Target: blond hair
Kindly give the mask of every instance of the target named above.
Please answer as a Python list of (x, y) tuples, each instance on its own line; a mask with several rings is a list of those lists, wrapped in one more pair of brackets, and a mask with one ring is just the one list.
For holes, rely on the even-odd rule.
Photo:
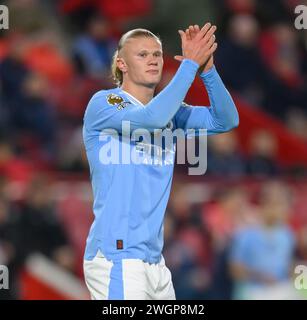
[(112, 60), (111, 70), (113, 79), (117, 85), (118, 86), (122, 85), (123, 79), (123, 74), (121, 70), (117, 67), (117, 59), (119, 55), (120, 50), (122, 49), (127, 40), (132, 38), (147, 37), (156, 39), (157, 41), (161, 43), (161, 39), (150, 31), (146, 29), (138, 28), (129, 31), (123, 35), (119, 41), (117, 49), (114, 54)]

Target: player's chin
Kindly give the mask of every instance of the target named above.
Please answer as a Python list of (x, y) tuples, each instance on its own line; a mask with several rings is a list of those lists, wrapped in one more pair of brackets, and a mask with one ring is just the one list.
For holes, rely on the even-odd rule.
[(149, 85), (153, 86), (157, 86), (161, 80), (161, 74), (156, 74), (158, 75), (150, 75), (150, 76), (146, 78), (146, 83)]

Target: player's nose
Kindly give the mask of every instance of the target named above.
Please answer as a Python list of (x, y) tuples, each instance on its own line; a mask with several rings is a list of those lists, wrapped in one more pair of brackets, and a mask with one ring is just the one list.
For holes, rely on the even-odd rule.
[(156, 58), (153, 57), (148, 60), (148, 65), (153, 65), (157, 66), (158, 64), (158, 62)]
[(148, 63), (149, 65), (153, 65), (157, 66), (158, 64), (157, 57), (154, 55), (149, 55)]

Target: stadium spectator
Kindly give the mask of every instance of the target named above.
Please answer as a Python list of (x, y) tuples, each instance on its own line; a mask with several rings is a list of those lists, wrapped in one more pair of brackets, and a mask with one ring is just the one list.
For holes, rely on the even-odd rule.
[(14, 299), (18, 298), (18, 273), (22, 264), (23, 260), (23, 255), (22, 248), (20, 240), (20, 234), (18, 229), (19, 213), (13, 205), (9, 201), (5, 195), (1, 193), (0, 196), (0, 265), (4, 265), (8, 267), (10, 276), (9, 279), (9, 286), (10, 290), (0, 290), (0, 300), (4, 299)]
[(202, 216), (202, 221), (205, 229), (209, 233), (211, 252), (211, 267), (212, 275), (210, 291), (210, 299), (231, 299), (232, 283), (228, 270), (228, 261), (230, 246), (234, 233), (239, 229), (254, 222), (253, 212), (249, 203), (247, 195), (243, 189), (236, 187), (231, 188), (225, 187), (220, 189), (215, 196), (216, 200), (214, 203), (206, 204), (203, 209)]
[(265, 105), (276, 115), (281, 112), (281, 115), (284, 116), (288, 108), (294, 106), (303, 109), (307, 107), (307, 97), (306, 72), (304, 75), (304, 55), (301, 49), (298, 36), (291, 24), (283, 23), (276, 23), (270, 29), (262, 31), (259, 44), (259, 51), (262, 57), (270, 71), (278, 80), (280, 87), (287, 93), (280, 95), (278, 87), (269, 86), (266, 99)]
[(306, 110), (304, 110), (296, 108), (292, 108), (287, 111), (285, 119), (286, 119), (286, 124), (288, 128), (288, 129), (306, 142), (307, 142), (307, 119)]
[(237, 137), (235, 132), (228, 132), (228, 133), (217, 135), (213, 137), (209, 137), (208, 142), (209, 140), (208, 162), (207, 173), (217, 176), (232, 177), (238, 177), (244, 175), (246, 169), (244, 160), (238, 148), (238, 144)]
[(85, 75), (100, 79), (108, 78), (110, 75), (110, 67), (112, 56), (116, 47), (116, 42), (110, 34), (109, 26), (106, 20), (101, 16), (94, 16), (89, 20), (86, 32), (78, 37), (73, 44), (73, 58), (76, 66), (79, 73)]
[(264, 130), (256, 130), (252, 135), (250, 141), (250, 150), (249, 156), (247, 162), (247, 173), (256, 176), (272, 176), (277, 175), (280, 171), (277, 162), (277, 157), (278, 145), (276, 139), (270, 131)]
[(221, 50), (217, 53), (216, 62), (226, 83), (230, 86), (231, 89), (235, 90), (250, 103), (257, 105), (262, 104), (264, 99), (265, 81), (266, 72), (258, 51), (257, 50), (257, 44), (259, 32), (259, 24), (253, 15), (241, 14), (232, 17), (229, 21), (226, 35), (221, 41)]
[[(261, 191), (259, 214), (260, 221), (258, 225), (247, 227), (235, 233), (230, 256), (230, 266), (231, 274), (235, 284), (233, 294), (233, 298), (238, 299), (251, 299), (257, 297), (264, 297), (272, 298), (270, 289), (282, 284), (290, 279), (290, 274), (294, 256), (294, 236), (287, 224), (287, 220), (290, 212), (291, 204), (291, 194), (288, 188), (281, 183), (273, 181), (264, 185)], [(284, 292), (285, 296), (288, 293)]]
[(20, 232), (25, 256), (28, 257), (30, 254), (38, 252), (43, 254), (53, 260), (61, 266), (69, 271), (74, 272), (75, 268), (74, 252), (68, 242), (66, 234), (54, 210), (54, 206), (51, 200), (51, 191), (46, 177), (41, 175), (37, 175), (33, 179), (28, 189), (27, 198), (21, 209)]

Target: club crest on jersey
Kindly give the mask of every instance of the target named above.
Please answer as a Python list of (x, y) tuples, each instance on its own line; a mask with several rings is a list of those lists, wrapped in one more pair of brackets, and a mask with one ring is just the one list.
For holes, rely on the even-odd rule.
[(117, 109), (120, 110), (124, 109), (127, 105), (131, 103), (132, 102), (126, 101), (124, 101), (124, 99), (118, 95), (111, 93), (112, 94), (108, 94), (106, 98), (107, 98), (107, 100), (108, 104), (113, 106), (117, 106)]

